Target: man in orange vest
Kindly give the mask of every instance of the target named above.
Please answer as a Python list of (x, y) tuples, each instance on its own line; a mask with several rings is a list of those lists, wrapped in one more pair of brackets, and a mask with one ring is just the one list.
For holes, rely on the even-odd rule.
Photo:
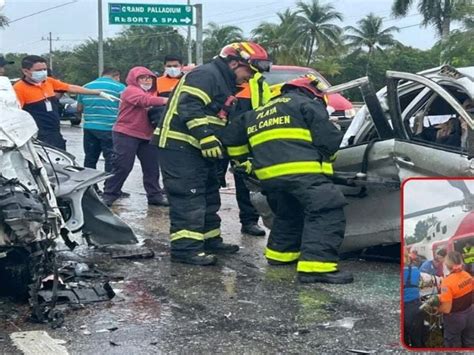
[(164, 97), (168, 97), (179, 81), (183, 75), (182, 70), (182, 61), (181, 57), (173, 55), (167, 55), (164, 59), (164, 74), (157, 78), (156, 84), (157, 90), (157, 96)]

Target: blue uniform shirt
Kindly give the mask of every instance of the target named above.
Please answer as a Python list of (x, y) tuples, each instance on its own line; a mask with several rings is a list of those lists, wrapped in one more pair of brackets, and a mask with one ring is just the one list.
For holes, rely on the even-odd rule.
[[(111, 131), (117, 119), (118, 114), (119, 102), (117, 101), (110, 101), (99, 96), (89, 95), (78, 95), (78, 103), (80, 103), (84, 106), (83, 113), (84, 124), (83, 129), (90, 129), (107, 131)], [(101, 77), (83, 86), (86, 88), (100, 90), (112, 95), (119, 97), (126, 87), (125, 85), (108, 77)]]
[(412, 266), (411, 271), (410, 282), (408, 281), (409, 269), (408, 267), (404, 267), (404, 283), (403, 298), (404, 302), (409, 302), (420, 299), (419, 283), (420, 281), (420, 270), (416, 267)]
[(433, 263), (433, 260), (427, 260), (421, 264), (420, 268), (420, 272), (426, 273), (431, 275), (436, 276), (437, 274), (437, 270)]

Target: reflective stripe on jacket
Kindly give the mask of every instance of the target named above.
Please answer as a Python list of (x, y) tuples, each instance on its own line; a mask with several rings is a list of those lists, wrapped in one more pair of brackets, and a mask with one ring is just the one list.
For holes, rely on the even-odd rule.
[(180, 150), (197, 153), (200, 148), (199, 141), (204, 138), (212, 135), (227, 124), (226, 120), (220, 119), (216, 115), (220, 110), (228, 97), (234, 95), (236, 90), (235, 75), (222, 59), (218, 58), (209, 63), (198, 67), (183, 76), (169, 98), (165, 114), (155, 130), (152, 141), (161, 148)]
[(322, 103), (313, 100), (303, 94), (296, 91), (291, 91), (272, 100), (263, 106), (236, 118), (218, 135), (225, 146), (228, 154), (231, 158), (242, 159), (247, 155), (252, 155), (255, 175), (261, 180), (265, 180), (301, 174), (324, 174), (331, 175), (333, 171), (332, 164), (329, 162), (336, 152), (342, 139), (342, 134), (329, 120), (327, 112)]
[(245, 100), (250, 100), (251, 105), (250, 105), (253, 110), (265, 104), (270, 100), (272, 95), (271, 90), (268, 84), (264, 79), (261, 73), (256, 73), (249, 81), (249, 82), (241, 85), (242, 89), (236, 96), (239, 100), (239, 102)]

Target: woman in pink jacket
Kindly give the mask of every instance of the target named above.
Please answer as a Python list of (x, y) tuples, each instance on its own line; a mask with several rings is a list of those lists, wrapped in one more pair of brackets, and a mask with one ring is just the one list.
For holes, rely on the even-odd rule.
[(168, 102), (166, 98), (154, 96), (156, 77), (148, 68), (138, 66), (131, 69), (126, 78), (127, 87), (121, 95), (121, 101), (118, 118), (113, 128), (114, 157), (113, 168), (113, 176), (106, 181), (103, 197), (105, 203), (110, 207), (122, 194), (121, 189), (133, 167), (136, 155), (140, 161), (143, 174), (143, 182), (149, 205), (167, 205), (167, 199), (159, 185), (159, 168), (157, 156), (157, 146), (149, 144), (153, 132), (153, 128), (147, 116), (147, 112), (150, 107), (164, 105)]

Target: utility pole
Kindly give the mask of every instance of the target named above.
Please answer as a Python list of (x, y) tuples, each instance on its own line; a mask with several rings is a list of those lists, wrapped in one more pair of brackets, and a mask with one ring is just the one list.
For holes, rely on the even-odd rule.
[(52, 72), (53, 68), (53, 52), (52, 41), (59, 41), (59, 37), (58, 37), (55, 39), (52, 38), (52, 34), (50, 31), (48, 37), (42, 37), (41, 40), (45, 40), (49, 41), (49, 68)]
[[(187, 63), (189, 66), (192, 62), (192, 48), (191, 29), (191, 25), (189, 25), (187, 31)], [(190, 6), (190, 0), (187, 0), (187, 5)]]
[(196, 65), (200, 65), (203, 64), (203, 27), (202, 8), (202, 4), (196, 4), (194, 6), (196, 10)]
[(102, 73), (104, 68), (104, 62), (103, 43), (103, 29), (102, 8), (102, 0), (98, 0), (98, 76), (101, 76)]

